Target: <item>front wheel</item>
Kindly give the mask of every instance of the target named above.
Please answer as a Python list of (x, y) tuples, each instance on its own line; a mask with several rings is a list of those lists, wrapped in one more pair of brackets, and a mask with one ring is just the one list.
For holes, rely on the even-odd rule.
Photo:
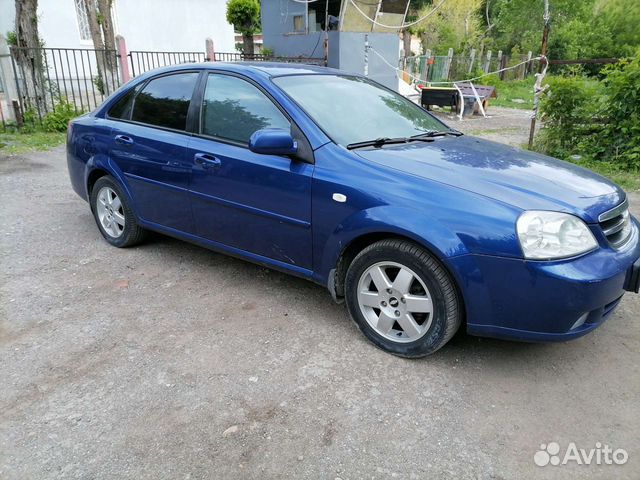
[(447, 343), (461, 325), (462, 306), (453, 281), (447, 271), (430, 253), (413, 243), (404, 240), (390, 239), (374, 243), (358, 254), (348, 269), (345, 282), (347, 308), (352, 318), (367, 338), (380, 348), (390, 353), (405, 357), (421, 357), (433, 353)]

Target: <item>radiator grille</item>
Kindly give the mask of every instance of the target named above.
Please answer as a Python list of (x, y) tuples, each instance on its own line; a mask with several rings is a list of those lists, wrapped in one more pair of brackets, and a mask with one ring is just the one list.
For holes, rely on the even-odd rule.
[(600, 215), (598, 219), (603, 232), (612, 247), (618, 248), (625, 244), (631, 234), (631, 221), (628, 209), (628, 203), (626, 199), (623, 203), (611, 210)]

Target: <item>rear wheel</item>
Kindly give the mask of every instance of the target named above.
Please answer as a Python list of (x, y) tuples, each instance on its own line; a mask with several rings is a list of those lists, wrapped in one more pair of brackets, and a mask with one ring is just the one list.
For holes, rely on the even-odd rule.
[(112, 245), (118, 247), (128, 247), (140, 243), (145, 237), (145, 230), (138, 226), (134, 216), (120, 187), (111, 176), (105, 176), (98, 179), (91, 190), (91, 208), (98, 227), (104, 238)]
[(429, 252), (408, 241), (390, 239), (374, 243), (358, 254), (348, 269), (345, 282), (347, 307), (353, 319), (360, 329), (376, 346), (396, 355), (407, 357), (419, 357), (431, 354), (443, 346), (456, 332), (461, 322), (462, 308), (455, 286), (447, 271)]

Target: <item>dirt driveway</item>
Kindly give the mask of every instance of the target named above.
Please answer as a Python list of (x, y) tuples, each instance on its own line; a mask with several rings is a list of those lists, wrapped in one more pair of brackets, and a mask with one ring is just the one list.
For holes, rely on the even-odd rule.
[[(640, 478), (640, 296), (626, 295), (616, 313), (596, 332), (572, 343), (548, 345), (519, 344), (457, 335), (449, 345), (430, 358), (414, 361), (393, 357), (370, 346), (322, 287), (158, 235), (144, 246), (123, 250), (110, 248), (100, 236), (86, 205), (70, 190), (63, 147), (48, 152), (0, 159), (0, 479), (169, 479), (288, 478), (331, 479), (392, 478), (407, 479)], [(628, 462), (624, 466), (598, 465), (535, 466), (533, 458), (541, 445), (551, 442), (592, 450), (597, 442), (628, 451)], [(640, 213), (640, 197), (631, 196), (635, 214)]]

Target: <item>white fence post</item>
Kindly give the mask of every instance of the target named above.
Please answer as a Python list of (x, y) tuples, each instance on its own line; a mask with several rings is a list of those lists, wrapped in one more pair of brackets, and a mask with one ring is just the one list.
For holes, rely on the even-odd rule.
[(468, 70), (468, 74), (469, 76), (472, 72), (475, 59), (476, 51), (475, 49), (471, 49), (470, 53), (470, 57)]
[(492, 51), (488, 49), (486, 57), (486, 62), (483, 70), (484, 70), (485, 74), (489, 72), (491, 57), (492, 57)]
[(448, 50), (447, 59), (445, 65), (445, 69), (444, 69), (442, 77), (448, 80), (449, 78), (450, 68), (452, 63), (453, 55), (453, 48), (449, 48)]
[(523, 80), (526, 76), (532, 69), (531, 61), (532, 57), (532, 51), (528, 51), (527, 58), (527, 62), (524, 66), (522, 76)]

